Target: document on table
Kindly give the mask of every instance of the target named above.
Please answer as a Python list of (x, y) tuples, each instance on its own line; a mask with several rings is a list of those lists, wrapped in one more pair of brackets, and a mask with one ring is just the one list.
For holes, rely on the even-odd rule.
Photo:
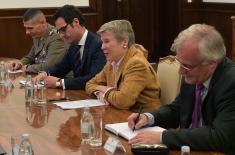
[(14, 71), (8, 70), (8, 73), (13, 74), (20, 73), (24, 72), (21, 70), (16, 70)]
[(62, 102), (52, 103), (58, 106), (63, 109), (73, 109), (87, 107), (103, 106), (104, 104), (98, 100), (96, 99), (87, 99), (85, 100), (70, 101)]

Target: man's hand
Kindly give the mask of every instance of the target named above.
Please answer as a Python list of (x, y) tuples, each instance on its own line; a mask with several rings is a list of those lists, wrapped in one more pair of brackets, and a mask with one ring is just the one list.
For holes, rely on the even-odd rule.
[(46, 87), (55, 88), (56, 88), (56, 83), (59, 79), (59, 78), (52, 76), (47, 76), (44, 81)]
[(135, 143), (140, 144), (158, 144), (162, 143), (160, 141), (160, 137), (162, 133), (163, 132), (149, 131), (145, 132), (147, 131), (143, 132), (141, 132), (137, 134), (134, 138), (130, 139), (128, 143), (131, 144), (137, 144)]
[(128, 123), (128, 125), (132, 130), (135, 126), (135, 129), (138, 129), (142, 127), (147, 125), (148, 123), (148, 117), (146, 115), (142, 114), (140, 114), (139, 120), (135, 125), (135, 120), (138, 114), (139, 113), (135, 113), (131, 114), (127, 119)]
[(19, 62), (14, 61), (10, 61), (8, 64), (8, 69), (12, 71), (18, 70), (22, 68), (23, 65)]
[(33, 83), (36, 84), (40, 82), (40, 81), (44, 81), (47, 76), (47, 73), (46, 72), (42, 72), (40, 73), (35, 77), (32, 79)]

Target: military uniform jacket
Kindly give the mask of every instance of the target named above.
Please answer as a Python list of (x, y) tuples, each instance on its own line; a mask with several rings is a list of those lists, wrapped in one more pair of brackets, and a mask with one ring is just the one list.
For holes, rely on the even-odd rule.
[(37, 38), (33, 39), (33, 45), (29, 53), (21, 59), (21, 61), (23, 65), (27, 65), (27, 67), (26, 71), (33, 72), (45, 71), (49, 68), (51, 67), (62, 59), (68, 48), (68, 46), (60, 37), (57, 33), (55, 27), (49, 24), (48, 23), (48, 27), (45, 33), (41, 38)]

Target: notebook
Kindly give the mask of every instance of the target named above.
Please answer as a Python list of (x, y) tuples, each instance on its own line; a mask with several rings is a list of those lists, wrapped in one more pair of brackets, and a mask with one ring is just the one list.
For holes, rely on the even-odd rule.
[(126, 122), (121, 123), (107, 124), (105, 126), (105, 129), (109, 131), (126, 139), (127, 140), (129, 140), (134, 137), (140, 132), (147, 131), (163, 131), (166, 129), (157, 126), (151, 127), (147, 127), (136, 130), (133, 133), (133, 130), (128, 127), (128, 123)]

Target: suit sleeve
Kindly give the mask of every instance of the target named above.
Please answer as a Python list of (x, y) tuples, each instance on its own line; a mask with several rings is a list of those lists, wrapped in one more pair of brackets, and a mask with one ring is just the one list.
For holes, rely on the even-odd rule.
[[(225, 152), (235, 147), (231, 145), (235, 138), (235, 107), (235, 82), (221, 82), (220, 86), (223, 85), (223, 88), (216, 87), (212, 90), (213, 94), (212, 98), (213, 98), (210, 109), (215, 112), (210, 115), (214, 115), (213, 119), (211, 123), (198, 128), (191, 128), (175, 130), (167, 130), (163, 132), (162, 137), (162, 142), (171, 148), (179, 148), (183, 145), (189, 145), (193, 150), (216, 151), (220, 151)], [(158, 119), (158, 113), (154, 116)], [(233, 77), (230, 81), (235, 81)], [(173, 108), (169, 111), (174, 111)], [(206, 113), (210, 113), (207, 110)], [(166, 114), (170, 115), (169, 113)]]
[(106, 71), (108, 67), (106, 66), (109, 64), (106, 64), (103, 69), (90, 80), (86, 83), (86, 91), (89, 95), (93, 95), (92, 94), (95, 90), (95, 88), (99, 85), (105, 85), (103, 86), (107, 85), (106, 73), (107, 75)]
[(180, 115), (180, 111), (181, 105), (180, 101), (181, 95), (179, 94), (176, 98), (171, 104), (167, 105), (165, 105), (156, 110), (154, 110), (151, 112), (150, 113), (154, 116), (155, 120), (154, 125), (160, 126), (166, 129), (172, 128), (176, 128), (179, 127)]
[(49, 75), (58, 77), (60, 78), (64, 78), (64, 77), (68, 72), (72, 70), (71, 66), (73, 65), (70, 64), (71, 56), (72, 58), (71, 52), (69, 49), (68, 52), (67, 51), (61, 61), (56, 64), (52, 67), (47, 70), (49, 71), (47, 71)]

